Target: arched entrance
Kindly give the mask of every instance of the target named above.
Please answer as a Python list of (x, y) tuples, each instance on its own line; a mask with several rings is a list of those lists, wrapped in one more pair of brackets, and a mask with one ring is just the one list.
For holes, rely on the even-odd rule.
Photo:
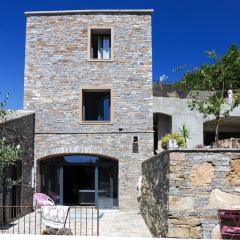
[(118, 206), (118, 161), (112, 158), (94, 155), (80, 154), (76, 155), (64, 155), (47, 158), (40, 161), (40, 188), (42, 192), (52, 197), (56, 203), (71, 205), (94, 205), (101, 208), (112, 208)]

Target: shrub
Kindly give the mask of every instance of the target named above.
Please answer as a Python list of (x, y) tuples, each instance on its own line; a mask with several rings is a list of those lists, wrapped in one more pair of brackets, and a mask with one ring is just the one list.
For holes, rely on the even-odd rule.
[(174, 132), (173, 133), (167, 134), (161, 139), (162, 148), (165, 149), (167, 148), (167, 144), (170, 139), (174, 139), (176, 140), (179, 147), (183, 147), (185, 146), (185, 142), (183, 137), (180, 133)]

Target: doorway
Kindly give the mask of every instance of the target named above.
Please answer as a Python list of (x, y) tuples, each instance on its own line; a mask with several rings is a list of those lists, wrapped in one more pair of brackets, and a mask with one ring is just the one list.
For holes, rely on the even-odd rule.
[(87, 155), (67, 155), (59, 157), (53, 158), (46, 161), (45, 160), (40, 163), (41, 185), (41, 192), (42, 192), (48, 195), (57, 203), (67, 205), (77, 205), (94, 206), (102, 208), (113, 208), (118, 206), (118, 161), (113, 159)]
[(79, 205), (77, 204), (86, 205), (94, 205), (94, 200), (95, 178), (95, 174), (94, 167), (92, 166), (64, 166), (63, 169), (63, 203), (67, 205)]

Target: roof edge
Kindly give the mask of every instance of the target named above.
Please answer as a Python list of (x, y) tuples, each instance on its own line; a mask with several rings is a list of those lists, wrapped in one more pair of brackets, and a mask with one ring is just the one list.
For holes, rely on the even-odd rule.
[(107, 14), (151, 14), (155, 11), (152, 9), (115, 9), (111, 9), (107, 10), (69, 10), (51, 11), (28, 11), (24, 13), (26, 15), (24, 16), (29, 16), (54, 15), (67, 15), (86, 14), (102, 14), (100, 13)]
[(24, 117), (34, 114), (35, 114), (35, 112), (30, 110), (7, 110), (7, 114), (6, 119), (3, 120), (5, 121), (0, 120), (0, 126), (3, 123), (8, 122)]

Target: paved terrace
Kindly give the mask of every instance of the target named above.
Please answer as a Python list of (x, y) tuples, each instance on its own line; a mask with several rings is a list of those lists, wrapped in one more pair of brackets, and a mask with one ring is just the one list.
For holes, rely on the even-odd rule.
[[(99, 210), (99, 236), (126, 237), (152, 237), (141, 215), (135, 212), (125, 212), (118, 210)], [(66, 227), (71, 229), (74, 235), (93, 236), (97, 236), (97, 212), (94, 208), (90, 208), (86, 210), (85, 208), (71, 208), (70, 211), (69, 216), (66, 223)], [(5, 229), (0, 229), (0, 234), (40, 234), (45, 227), (45, 225), (41, 223), (41, 214), (34, 211), (34, 212), (29, 213), (13, 222)]]

